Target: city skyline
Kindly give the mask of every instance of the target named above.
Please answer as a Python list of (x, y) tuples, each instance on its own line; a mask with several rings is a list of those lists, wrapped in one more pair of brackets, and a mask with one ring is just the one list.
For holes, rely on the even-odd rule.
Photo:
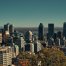
[(15, 25), (15, 27), (38, 27), (39, 23), (43, 23), (44, 27), (47, 27), (48, 25), (48, 23), (54, 23), (55, 27), (63, 27), (63, 23), (66, 22), (66, 18), (65, 20), (66, 16), (66, 12), (65, 14), (66, 10), (66, 7), (65, 9), (66, 3), (65, 5), (66, 1), (64, 0), (57, 0), (59, 1), (55, 0), (49, 0), (51, 1), (47, 0), (27, 0), (29, 1), (25, 0), (0, 0), (0, 26), (4, 25), (2, 24), (10, 23)]

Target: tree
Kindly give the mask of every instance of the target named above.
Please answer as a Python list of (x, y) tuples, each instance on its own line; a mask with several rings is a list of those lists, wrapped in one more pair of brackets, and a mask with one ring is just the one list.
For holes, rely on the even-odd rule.
[(42, 66), (66, 66), (66, 56), (65, 58), (64, 53), (56, 48), (45, 48), (38, 53), (38, 57), (42, 62)]

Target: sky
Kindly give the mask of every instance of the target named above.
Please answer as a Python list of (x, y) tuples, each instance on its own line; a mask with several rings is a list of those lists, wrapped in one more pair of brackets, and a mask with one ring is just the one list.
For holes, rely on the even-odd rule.
[(37, 26), (41, 23), (43, 23), (44, 27), (47, 27), (48, 25), (48, 23), (54, 23), (55, 27), (62, 27), (64, 22), (66, 22), (66, 0), (0, 0), (0, 26), (2, 26), (7, 23), (11, 23), (12, 24), (16, 27), (39, 27)]

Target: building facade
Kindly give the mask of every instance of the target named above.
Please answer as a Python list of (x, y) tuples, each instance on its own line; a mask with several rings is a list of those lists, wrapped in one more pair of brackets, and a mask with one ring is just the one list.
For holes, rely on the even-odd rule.
[(11, 47), (0, 47), (0, 66), (5, 66), (12, 65), (12, 51)]
[(44, 36), (44, 28), (42, 23), (41, 22), (38, 28), (38, 40), (43, 40)]

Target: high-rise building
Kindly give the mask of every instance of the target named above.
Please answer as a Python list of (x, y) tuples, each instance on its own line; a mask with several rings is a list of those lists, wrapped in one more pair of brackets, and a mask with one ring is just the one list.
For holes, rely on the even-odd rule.
[(33, 33), (31, 31), (27, 31), (25, 34), (25, 39), (27, 43), (31, 43), (33, 39)]
[(2, 33), (0, 33), (0, 46), (2, 42)]
[(11, 43), (9, 42), (12, 40), (8, 37), (13, 36), (14, 32), (14, 29), (12, 24), (7, 23), (7, 24), (4, 25), (3, 36), (3, 43), (8, 44), (7, 42)]
[(10, 36), (12, 36), (14, 32), (14, 28), (12, 24), (9, 26), (9, 30)]
[(54, 24), (50, 23), (52, 24), (48, 24), (48, 36), (51, 37), (53, 36), (54, 32)]
[(53, 38), (49, 38), (48, 41), (48, 46), (50, 47), (54, 45), (54, 39)]
[(26, 44), (25, 47), (25, 51), (30, 51), (30, 47), (31, 49), (30, 44)]
[(64, 22), (63, 27), (63, 35), (66, 39), (66, 22)]
[(58, 46), (64, 46), (64, 42), (63, 38), (59, 39), (61, 38), (57, 38), (55, 42), (55, 45)]
[(15, 52), (15, 56), (17, 56), (19, 53), (19, 49), (18, 45), (14, 45)]
[(41, 43), (39, 41), (35, 41), (37, 42), (34, 42), (34, 51), (35, 53), (41, 50)]
[(24, 50), (25, 46), (24, 48), (25, 44), (25, 41), (23, 36), (20, 36), (20, 42), (22, 50), (23, 52), (25, 49)]
[(56, 38), (55, 43), (56, 46), (60, 46), (60, 39), (58, 38)]
[(13, 37), (8, 37), (6, 41), (7, 45), (7, 46), (11, 46), (12, 48), (13, 44)]
[(57, 37), (57, 33), (54, 33), (53, 37), (54, 41), (54, 43)]
[(39, 40), (43, 40), (44, 36), (44, 28), (42, 23), (41, 22), (38, 28), (38, 38)]
[(8, 31), (9, 33), (9, 25), (11, 24), (8, 23), (4, 25), (4, 31)]
[(33, 43), (29, 43), (25, 45), (25, 51), (30, 52), (34, 52), (34, 44)]
[(14, 31), (14, 28), (12, 24), (11, 24), (8, 23), (4, 25), (4, 34), (7, 30), (9, 33), (11, 37)]
[(9, 33), (9, 25), (11, 24), (8, 23), (4, 25), (4, 29), (3, 38), (5, 44), (6, 42), (6, 41), (10, 34)]
[(0, 66), (9, 66), (10, 65), (11, 66), (12, 64), (12, 51), (11, 47), (0, 47)]
[(3, 39), (5, 44), (7, 44), (7, 40), (9, 36), (10, 36), (9, 31), (5, 31), (5, 33)]
[(61, 31), (58, 31), (57, 33), (57, 37), (61, 39), (62, 38), (62, 34)]

